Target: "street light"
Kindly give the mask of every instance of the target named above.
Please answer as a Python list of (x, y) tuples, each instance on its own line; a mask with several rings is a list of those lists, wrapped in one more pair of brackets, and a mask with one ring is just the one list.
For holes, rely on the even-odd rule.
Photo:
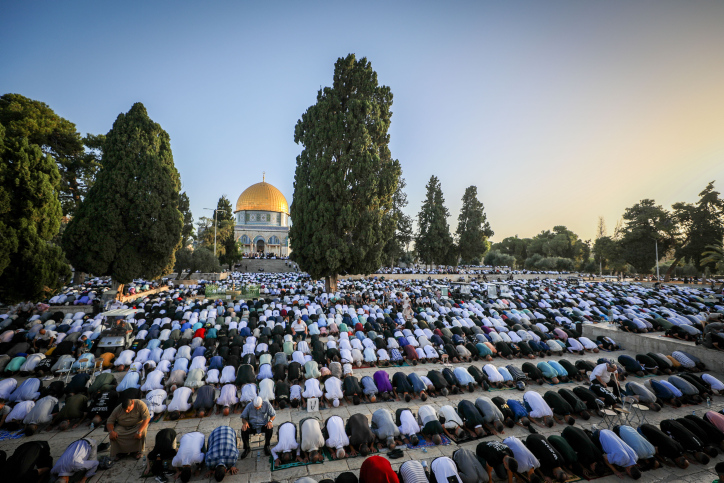
[(214, 211), (214, 255), (216, 258), (216, 249), (217, 229), (217, 212), (226, 212), (226, 210), (220, 209), (202, 208), (205, 210), (210, 210)]

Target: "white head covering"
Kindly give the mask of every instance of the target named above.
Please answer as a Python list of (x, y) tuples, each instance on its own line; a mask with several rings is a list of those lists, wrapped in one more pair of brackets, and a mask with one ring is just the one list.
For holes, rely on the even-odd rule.
[(263, 402), (262, 398), (258, 396), (254, 399), (253, 404), (255, 408), (257, 408), (262, 406)]

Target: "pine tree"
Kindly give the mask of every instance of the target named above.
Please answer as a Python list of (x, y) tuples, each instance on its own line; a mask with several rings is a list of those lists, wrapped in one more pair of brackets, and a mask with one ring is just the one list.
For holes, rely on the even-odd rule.
[(416, 250), (420, 259), (426, 264), (440, 264), (449, 263), (451, 250), (454, 246), (447, 219), (449, 212), (444, 204), (444, 200), (439, 179), (432, 175), (426, 187), (426, 196), (418, 216), (418, 232), (415, 242)]
[(174, 264), (174, 253), (180, 246), (184, 220), (178, 208), (179, 202), (180, 178), (174, 165), (169, 136), (159, 125), (150, 119), (144, 106), (137, 102), (127, 113), (119, 115), (106, 137), (103, 152), (102, 167), (93, 186), (63, 234), (63, 245), (71, 262), (77, 269), (100, 276), (111, 276), (115, 283), (126, 283), (136, 278), (154, 279), (172, 271)]
[(477, 186), (471, 186), (466, 189), (462, 199), (462, 206), (458, 220), (458, 224), (456, 232), (458, 239), (458, 248), (461, 259), (466, 263), (479, 263), (483, 256), (490, 248), (490, 244), (488, 238), (492, 237), (494, 233), (490, 226), (485, 213), (483, 204), (477, 198)]
[(58, 233), (62, 214), (58, 195), (61, 179), (57, 165), (51, 156), (43, 153), (38, 145), (30, 144), (27, 137), (6, 138), (4, 126), (0, 126), (0, 300), (6, 303), (14, 303), (24, 300), (35, 300), (49, 297), (69, 281), (70, 271), (60, 247), (51, 243), (51, 239)]
[(394, 234), (387, 243), (384, 250), (385, 256), (384, 262), (392, 266), (406, 253), (408, 245), (412, 240), (412, 220), (410, 216), (405, 214), (403, 210), (408, 205), (407, 196), (404, 190), (406, 183), (405, 179), (401, 177), (396, 191), (393, 197), (392, 209), (389, 215), (393, 218), (396, 228)]
[(294, 222), (290, 229), (291, 258), (314, 278), (324, 277), (328, 290), (335, 290), (338, 273), (366, 274), (380, 268), (385, 245), (393, 234), (395, 227), (389, 214), (401, 171), (399, 163), (390, 156), (388, 131), (391, 117), (392, 94), (388, 86), (378, 86), (377, 75), (365, 57), (358, 61), (353, 53), (335, 63), (333, 85), (318, 91), (316, 104), (308, 108), (295, 127), (295, 142), (302, 145), (303, 149), (297, 160), (291, 216)]
[(181, 212), (183, 219), (182, 238), (181, 247), (188, 247), (194, 235), (194, 224), (193, 215), (190, 210), (190, 202), (186, 192), (179, 193), (179, 211)]

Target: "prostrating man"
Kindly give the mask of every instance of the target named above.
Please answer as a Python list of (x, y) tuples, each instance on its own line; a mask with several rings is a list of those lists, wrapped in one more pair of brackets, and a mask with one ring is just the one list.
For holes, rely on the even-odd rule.
[(603, 458), (605, 463), (614, 473), (619, 479), (623, 476), (619, 469), (623, 467), (625, 471), (632, 479), (639, 479), (641, 476), (641, 472), (637, 466), (638, 455), (635, 451), (612, 431), (606, 429), (593, 432), (593, 439), (598, 441), (603, 451)]
[(239, 473), (236, 467), (236, 462), (239, 458), (238, 441), (237, 433), (229, 426), (224, 425), (216, 427), (210, 434), (207, 443), (207, 449), (205, 457), (205, 463), (208, 470), (206, 477), (210, 477), (213, 474), (216, 481), (219, 482), (223, 480), (228, 472), (232, 475)]
[(458, 475), (463, 483), (486, 483), (488, 481), (488, 475), (480, 462), (474, 453), (467, 449), (458, 449), (453, 453), (452, 458), (456, 465), (458, 470)]
[(563, 456), (558, 451), (542, 434), (530, 434), (525, 441), (525, 445), (538, 460), (541, 465), (541, 470), (546, 477), (551, 477), (560, 482), (564, 482), (570, 477), (563, 468), (565, 464)]
[(437, 413), (433, 407), (429, 405), (422, 405), (418, 411), (418, 417), (419, 425), (422, 429), (421, 432), (423, 435), (431, 437), (432, 442), (436, 445), (442, 444), (442, 439), (441, 435), (446, 432), (446, 431), (439, 419)]
[(84, 438), (71, 443), (66, 449), (51, 470), (51, 474), (59, 476), (56, 482), (63, 482), (68, 483), (71, 477), (77, 473), (83, 472), (84, 473), (80, 480), (75, 480), (80, 483), (84, 483), (87, 479), (95, 474), (99, 463), (97, 457), (97, 444), (95, 440), (91, 438)]
[(114, 409), (110, 416), (106, 425), (111, 443), (111, 456), (118, 460), (121, 455), (132, 453), (136, 459), (141, 459), (143, 451), (145, 447), (147, 428), (150, 422), (150, 417), (148, 409), (143, 401), (136, 399), (126, 399)]
[(514, 476), (518, 471), (518, 464), (513, 455), (513, 451), (506, 445), (498, 441), (485, 441), (478, 444), (476, 448), (476, 455), (484, 462), (488, 477), (488, 481), (492, 481), (492, 471), (495, 470), (496, 474), (499, 479), (507, 479), (511, 483)]
[(354, 414), (346, 421), (345, 430), (350, 442), (350, 456), (354, 456), (358, 453), (365, 457), (373, 450), (375, 450), (375, 435), (370, 428), (368, 418), (362, 414)]
[(325, 421), (325, 428), (328, 438), (326, 441), (326, 445), (329, 449), (333, 459), (341, 459), (346, 457), (345, 447), (350, 445), (349, 438), (346, 433), (344, 422), (340, 416), (332, 416)]
[(637, 464), (645, 470), (658, 468), (660, 464), (656, 459), (656, 449), (651, 443), (632, 427), (627, 425), (617, 425), (612, 429), (621, 439), (637, 453)]
[(396, 410), (396, 424), (397, 424), (404, 442), (413, 446), (416, 446), (419, 442), (417, 435), (420, 431), (420, 427), (415, 417), (410, 409), (406, 408), (400, 408)]
[(296, 461), (303, 462), (300, 456), (299, 445), (297, 441), (297, 429), (293, 422), (285, 422), (280, 425), (278, 429), (278, 443), (271, 451), (273, 459), (276, 465), (288, 464), (295, 460), (296, 455)]
[(397, 444), (401, 444), (398, 440), (400, 435), (400, 431), (395, 422), (392, 414), (389, 409), (381, 408), (375, 411), (372, 416), (371, 429), (382, 445), (387, 447), (390, 450), (394, 450)]
[(7, 460), (3, 468), (3, 480), (10, 482), (38, 482), (46, 479), (53, 465), (53, 460), (51, 456), (49, 443), (45, 441), (30, 441), (22, 444), (16, 448), (14, 452)]
[(685, 469), (689, 467), (689, 461), (685, 455), (683, 446), (665, 433), (655, 426), (650, 424), (644, 424), (639, 426), (638, 431), (655, 447), (657, 456), (671, 460), (680, 468)]
[(304, 462), (321, 462), (325, 459), (322, 450), (325, 445), (325, 441), (322, 432), (319, 420), (315, 418), (305, 418), (300, 423), (300, 445), (301, 455)]
[(240, 459), (246, 458), (250, 451), (250, 437), (252, 433), (259, 433), (263, 432), (265, 436), (264, 451), (266, 455), (271, 455), (270, 442), (273, 431), (273, 421), (276, 416), (275, 411), (269, 402), (264, 400), (260, 397), (256, 397), (253, 401), (247, 404), (241, 415), (242, 421), (242, 437), (244, 449)]
[(200, 467), (204, 460), (205, 438), (204, 434), (199, 432), (190, 432), (182, 436), (176, 456), (172, 459), (172, 467), (176, 470), (175, 479), (180, 479), (184, 483), (188, 482), (193, 474), (200, 475)]
[(163, 464), (164, 460), (171, 460), (177, 455), (177, 432), (172, 428), (164, 428), (157, 433), (155, 439), (155, 443), (152, 451), (148, 455), (147, 464), (145, 473), (151, 473), (157, 477), (162, 477), (164, 469)]

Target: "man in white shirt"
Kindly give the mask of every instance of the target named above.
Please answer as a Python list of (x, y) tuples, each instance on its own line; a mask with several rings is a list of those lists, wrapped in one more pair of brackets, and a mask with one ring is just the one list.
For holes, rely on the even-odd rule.
[[(540, 394), (534, 391), (527, 391), (524, 395), (524, 401), (527, 409), (529, 409), (529, 419), (536, 424), (542, 427), (544, 423), (549, 428), (554, 426), (553, 416), (554, 418), (553, 411)], [(543, 424), (542, 424), (537, 420), (543, 418)]]
[(332, 416), (325, 422), (325, 428), (329, 437), (326, 441), (326, 445), (330, 450), (333, 459), (341, 459), (347, 457), (344, 448), (349, 445), (349, 439), (345, 430), (345, 424), (341, 417), (337, 416)]
[(192, 467), (196, 464), (196, 470), (200, 470), (201, 465), (204, 460), (204, 454), (202, 451), (204, 446), (205, 438), (204, 434), (199, 432), (191, 432), (182, 436), (176, 456), (172, 459), (172, 465), (177, 471), (175, 479), (181, 478), (183, 482), (189, 481), (192, 473)]
[(169, 416), (171, 420), (176, 420), (180, 418), (180, 414), (185, 412), (192, 408), (191, 399), (193, 392), (191, 388), (183, 386), (177, 388), (173, 393), (172, 401), (168, 405)]
[(160, 420), (160, 417), (167, 409), (166, 403), (167, 397), (166, 391), (161, 388), (150, 390), (146, 395), (146, 404), (150, 414), (150, 418), (153, 420), (155, 416), (160, 416), (155, 420)]
[(233, 384), (225, 384), (222, 388), (219, 396), (216, 401), (217, 406), (219, 406), (219, 410), (222, 411), (224, 416), (228, 416), (231, 410), (236, 410), (239, 399), (237, 396), (237, 387)]
[(518, 472), (522, 474), (528, 473), (528, 479), (532, 476), (536, 469), (540, 467), (540, 462), (526, 446), (516, 437), (508, 437), (502, 441), (506, 445), (512, 450), (514, 458), (518, 464)]
[(335, 407), (339, 407), (340, 403), (344, 396), (342, 389), (342, 384), (341, 380), (334, 376), (325, 380), (324, 385), (325, 391), (325, 399), (329, 402)]
[(278, 433), (278, 444), (272, 448), (271, 453), (274, 461), (276, 465), (291, 463), (296, 457), (296, 461), (302, 462), (302, 460), (300, 456), (299, 445), (296, 439), (297, 427), (291, 422), (286, 422), (279, 426)]

